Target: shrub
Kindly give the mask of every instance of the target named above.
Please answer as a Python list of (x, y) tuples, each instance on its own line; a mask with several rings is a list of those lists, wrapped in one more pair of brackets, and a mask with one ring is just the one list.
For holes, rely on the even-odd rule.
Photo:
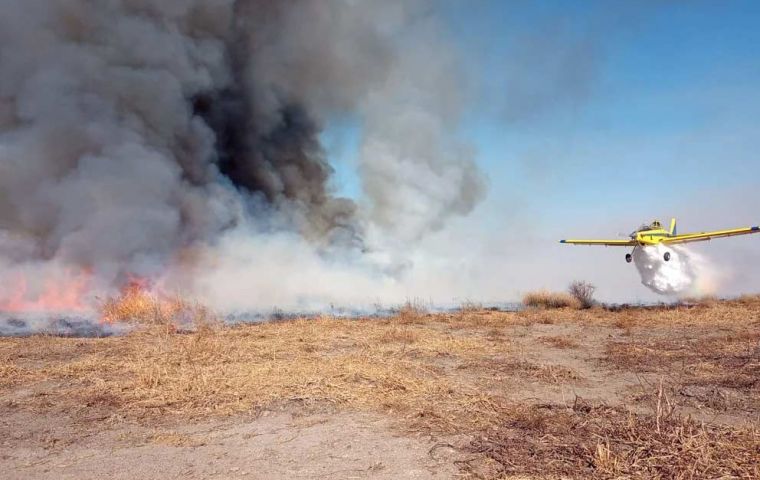
[(523, 298), (523, 304), (526, 306), (531, 307), (555, 309), (560, 308), (580, 308), (581, 306), (580, 302), (570, 294), (561, 292), (553, 292), (542, 290), (543, 291), (529, 292)]
[(420, 299), (415, 299), (413, 300), (409, 300), (403, 305), (394, 309), (394, 316), (392, 317), (397, 324), (415, 324), (424, 323), (427, 312), (425, 304)]
[(580, 303), (581, 308), (586, 309), (591, 308), (595, 303), (593, 296), (596, 288), (592, 283), (581, 281), (575, 281), (570, 284), (568, 290), (569, 294)]
[(471, 313), (481, 311), (483, 310), (483, 305), (470, 300), (466, 300), (460, 304), (459, 311), (462, 313)]

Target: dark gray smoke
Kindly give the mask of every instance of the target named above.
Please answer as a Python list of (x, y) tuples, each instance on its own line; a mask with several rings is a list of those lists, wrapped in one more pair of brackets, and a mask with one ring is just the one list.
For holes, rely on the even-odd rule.
[[(464, 82), (441, 26), (427, 2), (384, 1), (146, 0), (0, 0), (0, 269), (4, 272), (47, 265), (87, 267), (112, 283), (127, 273), (154, 274), (181, 258), (188, 249), (213, 246), (224, 233), (241, 228), (258, 235), (285, 230), (295, 232), (317, 248), (334, 247), (357, 251), (380, 245), (411, 242), (442, 226), (450, 215), (468, 213), (482, 196), (483, 184), (466, 148), (452, 138), (464, 101)], [(353, 115), (363, 126), (359, 167), (365, 192), (358, 202), (335, 196), (330, 183), (333, 170), (318, 139), (324, 124), (339, 115)]]

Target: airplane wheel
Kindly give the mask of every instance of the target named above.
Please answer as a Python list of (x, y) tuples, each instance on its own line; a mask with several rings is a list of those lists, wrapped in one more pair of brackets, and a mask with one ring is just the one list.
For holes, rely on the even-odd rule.
[(670, 252), (666, 252), (664, 255), (664, 259), (666, 262), (670, 260), (671, 259), (671, 255)]
[(625, 259), (627, 263), (631, 263), (633, 259), (632, 254), (628, 253), (630, 254), (626, 254)]

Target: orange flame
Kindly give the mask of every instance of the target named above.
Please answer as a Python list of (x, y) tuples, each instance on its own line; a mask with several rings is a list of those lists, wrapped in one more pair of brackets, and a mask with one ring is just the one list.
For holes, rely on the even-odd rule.
[(84, 312), (89, 310), (86, 300), (86, 295), (89, 290), (91, 275), (89, 271), (84, 270), (80, 272), (68, 271), (61, 277), (51, 277), (44, 280), (41, 288), (33, 289), (29, 287), (27, 277), (23, 274), (18, 274), (7, 292), (0, 291), (0, 311), (11, 313), (67, 312)]
[(141, 276), (134, 274), (127, 274), (127, 279), (121, 289), (121, 293), (124, 295), (131, 293), (146, 292), (154, 289), (154, 282), (150, 278)]
[(166, 292), (150, 278), (129, 274), (120, 291), (118, 296), (106, 298), (100, 307), (101, 323), (134, 322), (148, 324), (171, 324), (175, 317), (186, 307), (180, 299), (170, 295)]

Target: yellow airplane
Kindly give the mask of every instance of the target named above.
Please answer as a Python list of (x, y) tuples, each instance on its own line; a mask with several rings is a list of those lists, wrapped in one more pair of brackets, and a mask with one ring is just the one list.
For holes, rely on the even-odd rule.
[[(661, 244), (669, 245), (710, 240), (714, 238), (726, 237), (756, 233), (760, 233), (760, 228), (758, 226), (716, 231), (685, 234), (677, 235), (676, 226), (676, 219), (672, 218), (669, 230), (665, 230), (660, 222), (656, 220), (650, 225), (644, 225), (630, 234), (630, 240), (579, 240), (575, 239), (561, 240), (560, 243), (567, 244), (617, 246), (632, 246), (635, 253), (636, 248)], [(632, 263), (633, 257), (632, 252), (625, 255), (626, 262)], [(670, 252), (665, 252), (664, 261), (669, 261), (671, 257)]]

